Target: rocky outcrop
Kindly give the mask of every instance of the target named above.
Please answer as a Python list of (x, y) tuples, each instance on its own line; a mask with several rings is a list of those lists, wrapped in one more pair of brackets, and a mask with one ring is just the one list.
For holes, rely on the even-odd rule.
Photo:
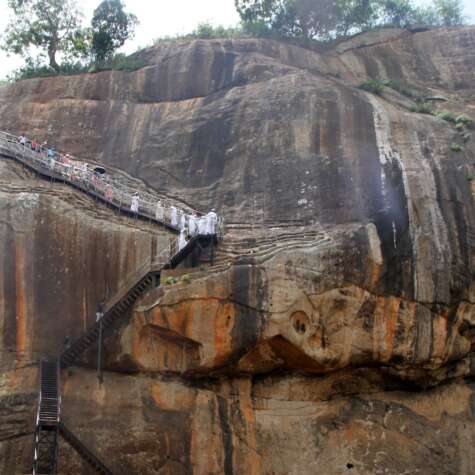
[[(129, 474), (175, 473), (362, 474), (439, 473), (468, 475), (473, 472), (474, 394), (475, 290), (474, 277), (475, 211), (472, 181), (475, 163), (473, 137), (462, 141), (460, 131), (442, 118), (410, 112), (416, 98), (444, 98), (433, 106), (475, 117), (474, 27), (415, 32), (392, 30), (368, 33), (317, 51), (268, 40), (219, 40), (170, 43), (140, 52), (148, 66), (134, 72), (111, 72), (25, 81), (0, 89), (0, 129), (46, 139), (82, 158), (101, 161), (125, 180), (203, 210), (216, 206), (227, 222), (226, 238), (219, 244), (212, 265), (175, 271), (188, 278), (154, 289), (137, 304), (129, 320), (106, 338), (106, 382), (99, 386), (93, 374), (94, 348), (81, 363), (83, 368), (63, 372), (63, 413), (66, 423), (117, 470)], [(0, 161), (0, 228), (3, 248), (0, 303), (1, 361), (5, 368), (1, 381), (0, 472), (7, 474), (27, 473), (34, 413), (35, 364), (40, 354), (58, 352), (66, 335), (77, 336), (93, 322), (96, 302), (118, 289), (130, 273), (171, 238), (168, 231), (121, 216), (64, 185), (44, 182), (11, 161)], [(87, 467), (66, 447), (61, 453), (61, 473), (87, 473)], [(392, 80), (380, 97), (361, 90), (357, 86), (368, 78)]]

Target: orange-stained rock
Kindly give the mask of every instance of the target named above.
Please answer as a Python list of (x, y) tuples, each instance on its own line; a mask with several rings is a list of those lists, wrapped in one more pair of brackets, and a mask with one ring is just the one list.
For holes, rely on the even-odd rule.
[[(140, 52), (148, 66), (132, 72), (117, 71), (30, 80), (0, 87), (0, 129), (45, 140), (82, 158), (102, 161), (110, 175), (130, 186), (205, 211), (215, 206), (226, 219), (226, 233), (213, 253), (190, 256), (187, 266), (162, 273), (161, 286), (149, 291), (119, 325), (105, 335), (103, 385), (95, 375), (96, 347), (90, 348), (75, 368), (62, 371), (62, 416), (70, 428), (116, 472), (131, 475), (171, 474), (360, 475), (388, 474), (467, 475), (474, 473), (475, 265), (474, 142), (441, 118), (410, 112), (415, 98), (439, 98), (434, 107), (475, 117), (475, 27), (416, 32), (386, 28), (320, 48), (304, 48), (272, 40), (244, 39), (170, 42)], [(37, 363), (41, 354), (58, 354), (66, 335), (77, 336), (93, 324), (97, 302), (115, 293), (138, 267), (168, 245), (172, 232), (121, 216), (64, 185), (41, 180), (13, 161), (1, 158), (0, 167), (0, 474), (15, 475), (30, 473), (37, 385)], [(90, 474), (90, 469), (64, 442), (60, 444), (60, 474)], [(392, 80), (379, 97), (357, 88), (364, 81), (377, 78)], [(168, 286), (171, 273), (179, 282)], [(452, 143), (464, 145), (458, 153)]]

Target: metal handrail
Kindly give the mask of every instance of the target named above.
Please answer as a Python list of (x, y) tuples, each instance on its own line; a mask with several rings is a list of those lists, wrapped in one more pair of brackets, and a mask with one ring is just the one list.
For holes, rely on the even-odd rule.
[[(148, 259), (137, 268), (130, 272), (123, 281), (124, 282), (117, 292), (105, 302), (104, 309), (104, 314), (106, 314), (113, 309), (116, 304), (121, 301), (125, 294), (141, 280), (151, 273), (160, 271), (166, 264), (170, 263), (173, 258), (181, 251), (187, 247), (179, 249), (177, 240), (175, 240), (170, 242), (168, 246), (152, 259)], [(191, 240), (187, 242), (187, 246), (192, 244)]]
[[(165, 201), (158, 200), (148, 193), (141, 192), (140, 195), (107, 176), (100, 175), (90, 170), (87, 162), (81, 161), (71, 156), (60, 154), (37, 144), (33, 147), (34, 142), (25, 138), (24, 142), (20, 144), (20, 138), (8, 133), (0, 131), (0, 150), (5, 149), (6, 153), (41, 174), (68, 183), (108, 204), (137, 217), (142, 217), (153, 222), (162, 224), (179, 233), (181, 216), (187, 214), (184, 210), (179, 209)], [(216, 234), (222, 237), (223, 231), (221, 226), (223, 222), (221, 218), (216, 225)], [(198, 217), (203, 217), (203, 213), (194, 210)]]
[(56, 422), (59, 422), (60, 417), (61, 405), (61, 396), (58, 389), (59, 388), (60, 368), (58, 359), (55, 361), (56, 365), (56, 383), (57, 397), (53, 398), (49, 397), (44, 397), (42, 393), (42, 388), (43, 374), (44, 368), (43, 363), (47, 360), (42, 360), (40, 364), (39, 387), (39, 393), (37, 413), (37, 425), (41, 420), (41, 413), (42, 409), (43, 401), (55, 401), (57, 404), (57, 409)]
[(82, 443), (74, 434), (64, 423), (65, 422), (60, 422), (59, 427), (59, 431), (66, 441), (75, 449), (77, 453), (89, 463), (96, 471), (100, 471), (100, 473), (107, 475), (113, 475), (113, 473), (98, 457), (98, 456)]

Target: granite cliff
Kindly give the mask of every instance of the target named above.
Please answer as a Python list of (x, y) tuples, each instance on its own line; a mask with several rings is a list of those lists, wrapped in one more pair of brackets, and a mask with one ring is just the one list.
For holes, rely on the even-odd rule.
[[(441, 117), (411, 112), (422, 97), (435, 108), (475, 118), (475, 27), (422, 31), (384, 30), (361, 35), (328, 48), (313, 50), (269, 40), (197, 40), (166, 44), (139, 52), (148, 65), (134, 72), (109, 72), (23, 81), (0, 89), (0, 130), (45, 139), (83, 159), (102, 162), (108, 170), (167, 199), (204, 210), (214, 207), (226, 218), (226, 233), (211, 263), (174, 272), (189, 275), (189, 280), (152, 289), (134, 308), (129, 318), (106, 338), (106, 375), (99, 385), (94, 370), (94, 350), (62, 375), (63, 418), (116, 472), (126, 474), (403, 474), (474, 474), (473, 438), (475, 434), (475, 202), (475, 143), (468, 124), (462, 131)], [(96, 302), (113, 293), (153, 250), (165, 246), (170, 234), (166, 229), (122, 216), (65, 185), (46, 182), (10, 159), (0, 159), (0, 472), (6, 475), (29, 474), (37, 388), (37, 363), (40, 355), (58, 353), (66, 335), (78, 336), (93, 323)], [(88, 474), (90, 469), (63, 443), (59, 452), (61, 474)], [(370, 79), (390, 81), (379, 96), (357, 87)]]

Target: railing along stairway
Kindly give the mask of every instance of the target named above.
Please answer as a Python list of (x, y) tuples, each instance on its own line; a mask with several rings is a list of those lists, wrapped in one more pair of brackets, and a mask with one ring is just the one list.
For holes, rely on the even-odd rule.
[(98, 457), (87, 448), (67, 427), (63, 422), (59, 422), (59, 431), (62, 436), (76, 451), (95, 471), (97, 473), (105, 475), (113, 475), (113, 473), (104, 463), (100, 461)]
[[(0, 130), (0, 155), (14, 159), (35, 172), (42, 177), (65, 183), (103, 202), (108, 206), (116, 209), (125, 214), (164, 226), (172, 231), (179, 232), (180, 228), (179, 223), (182, 214), (187, 214), (165, 200), (161, 202), (154, 196), (143, 191), (139, 193), (108, 175), (95, 173), (95, 169), (103, 167), (99, 165), (82, 161), (68, 155), (63, 155), (49, 150), (26, 139), (24, 143), (20, 143), (20, 138)], [(219, 217), (217, 229), (219, 234), (224, 232), (224, 223)], [(200, 216), (204, 213), (194, 211), (195, 216)], [(50, 151), (53, 156), (48, 156)]]
[[(46, 474), (53, 475), (57, 473), (58, 448), (58, 438), (59, 432), (85, 460), (94, 468), (97, 473), (113, 474), (60, 420), (60, 411), (61, 399), (59, 389), (59, 368), (69, 366), (89, 347), (101, 337), (103, 331), (111, 326), (127, 313), (140, 296), (159, 278), (162, 269), (176, 267), (197, 246), (203, 250), (211, 243), (215, 243), (224, 234), (224, 222), (218, 218), (215, 234), (197, 234), (178, 250), (176, 243), (157, 259), (139, 268), (117, 293), (105, 305), (103, 317), (85, 333), (63, 351), (58, 360), (42, 359), (40, 365), (40, 385), (38, 409), (34, 445), (33, 475)], [(185, 213), (169, 203), (162, 203), (155, 197), (142, 192), (139, 200), (137, 193), (121, 183), (91, 170), (91, 164), (53, 152), (28, 140), (0, 131), (0, 155), (14, 159), (43, 177), (66, 183), (121, 211), (136, 217), (140, 217), (164, 226), (173, 231), (179, 232), (182, 225), (179, 220), (186, 217)], [(212, 263), (214, 256), (212, 249), (209, 257)], [(202, 214), (198, 212), (194, 212), (195, 217)]]
[(56, 475), (58, 467), (58, 442), (59, 434), (92, 466), (97, 473), (108, 475), (114, 474), (83, 444), (79, 440), (60, 420), (61, 398), (59, 384), (59, 365), (58, 360), (52, 360), (42, 359), (40, 365), (40, 380), (39, 397), (36, 426), (34, 440), (33, 475)]
[(138, 298), (146, 292), (150, 288), (156, 277), (159, 268), (149, 264), (140, 268), (105, 305), (103, 317), (98, 321), (88, 330), (72, 343), (71, 346), (67, 347), (60, 356), (61, 367), (64, 368), (69, 366), (89, 347), (98, 340), (101, 332), (109, 328), (121, 317), (129, 311)]
[(207, 244), (212, 243), (217, 239), (215, 235), (198, 235), (189, 240), (184, 248), (178, 249), (174, 244), (167, 249), (151, 262), (147, 262), (143, 265), (129, 278), (115, 295), (107, 301), (104, 307), (104, 314), (100, 321), (98, 321), (88, 330), (63, 351), (60, 357), (61, 367), (64, 368), (71, 365), (83, 352), (99, 339), (101, 333), (112, 326), (131, 309), (135, 302), (152, 286), (155, 281), (159, 281), (162, 270), (176, 267), (181, 262), (192, 252), (195, 247), (203, 243)]
[(60, 413), (59, 374), (59, 365), (57, 360), (50, 360), (42, 359), (40, 363), (40, 380), (39, 397), (34, 442), (33, 475), (46, 474), (56, 474), (57, 469), (58, 449), (58, 437)]

